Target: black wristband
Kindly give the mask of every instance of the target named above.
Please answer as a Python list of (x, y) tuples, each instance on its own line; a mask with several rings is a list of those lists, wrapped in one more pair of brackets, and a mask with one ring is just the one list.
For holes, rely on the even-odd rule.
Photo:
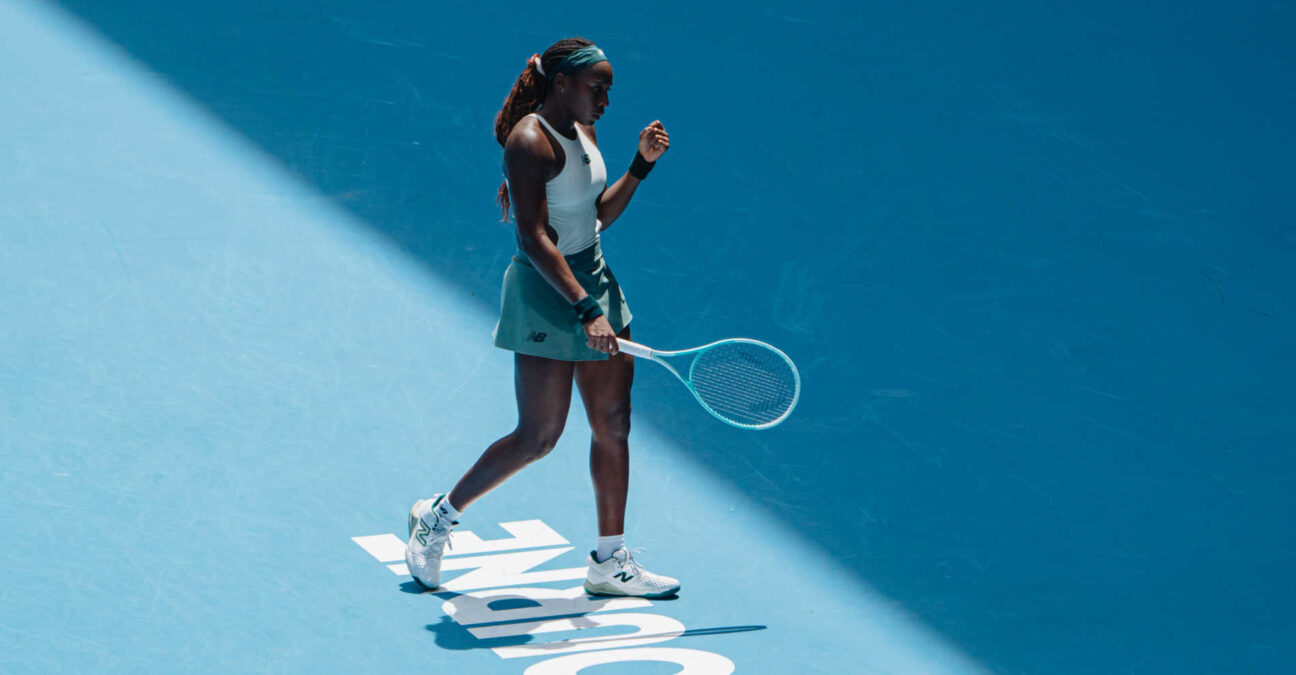
[(576, 313), (580, 323), (584, 324), (604, 314), (600, 306), (592, 296), (587, 295), (572, 306)]
[(643, 181), (649, 174), (655, 166), (655, 162), (649, 162), (637, 151), (636, 155), (629, 169), (629, 173), (636, 178)]

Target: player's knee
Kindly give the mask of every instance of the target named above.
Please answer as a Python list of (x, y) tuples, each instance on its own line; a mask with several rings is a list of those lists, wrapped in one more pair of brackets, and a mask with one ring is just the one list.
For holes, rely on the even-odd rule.
[(546, 456), (556, 445), (563, 429), (562, 425), (552, 425), (537, 429), (525, 434), (526, 442), (522, 447), (527, 462), (533, 462)]
[(591, 418), (592, 431), (596, 439), (601, 442), (613, 442), (618, 443), (627, 441), (630, 430), (630, 407), (628, 402), (606, 407)]
[(553, 434), (544, 436), (539, 439), (533, 450), (531, 461), (540, 459), (549, 454), (556, 445), (560, 434), (555, 433)]

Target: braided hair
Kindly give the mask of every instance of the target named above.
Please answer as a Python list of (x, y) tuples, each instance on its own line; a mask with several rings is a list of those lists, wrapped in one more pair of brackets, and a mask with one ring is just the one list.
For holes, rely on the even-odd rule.
[[(517, 79), (495, 118), (495, 131), (498, 144), (504, 146), (513, 127), (523, 118), (539, 109), (548, 94), (553, 82), (540, 73), (531, 61)], [(573, 52), (592, 45), (591, 41), (580, 37), (563, 39), (553, 44), (540, 56), (541, 66), (546, 73), (554, 73), (559, 64)], [(505, 222), (509, 219), (510, 200), (506, 182), (499, 187), (497, 200), (502, 210), (502, 218)]]

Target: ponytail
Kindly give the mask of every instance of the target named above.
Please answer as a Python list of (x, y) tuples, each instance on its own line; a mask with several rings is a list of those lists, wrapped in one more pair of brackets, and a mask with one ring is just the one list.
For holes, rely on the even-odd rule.
[[(503, 148), (514, 126), (525, 117), (539, 109), (547, 96), (551, 85), (551, 78), (541, 74), (533, 57), (516, 80), (501, 109), (496, 115), (494, 127), (497, 141)], [(559, 65), (569, 54), (594, 43), (583, 38), (569, 38), (560, 41), (549, 47), (538, 59), (544, 72), (553, 74)], [(497, 201), (502, 211), (502, 221), (508, 221), (511, 204), (506, 180), (498, 189)]]
[[(495, 132), (498, 143), (503, 147), (513, 127), (523, 118), (539, 109), (549, 88), (549, 82), (539, 73), (533, 61), (528, 61), (527, 67), (518, 78), (495, 119)], [(502, 210), (502, 220), (506, 222), (509, 216), (510, 202), (506, 181), (499, 187), (497, 200)]]

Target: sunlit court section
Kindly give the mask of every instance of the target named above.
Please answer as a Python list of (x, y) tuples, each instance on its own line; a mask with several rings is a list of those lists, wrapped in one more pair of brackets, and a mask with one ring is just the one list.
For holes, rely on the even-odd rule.
[[(644, 501), (677, 504), (680, 512), (636, 519), (661, 563), (693, 568), (687, 595), (675, 601), (620, 603), (655, 618), (647, 625), (655, 652), (601, 629), (631, 612), (574, 606), (554, 618), (500, 624), (487, 613), (454, 624), (443, 597), (408, 592), (408, 577), (391, 573), (392, 552), (358, 547), (352, 537), (401, 542), (402, 505), (440, 471), (468, 461), (486, 432), (511, 425), (511, 359), (485, 342), (494, 318), (484, 306), (421, 268), (186, 98), (73, 19), (44, 4), (0, 5), (5, 87), (15, 95), (0, 113), (12, 162), (6, 170), (3, 365), (5, 609), (0, 627), (0, 663), (7, 672), (284, 671), (369, 671), (373, 666), (513, 673), (564, 653), (563, 640), (628, 672), (661, 672), (657, 656), (683, 653), (706, 668), (825, 670), (860, 661), (883, 671), (973, 673), (982, 671), (892, 601), (882, 599), (785, 524), (762, 517), (754, 500), (693, 466), (668, 435), (650, 425), (637, 432)], [(538, 519), (557, 538), (522, 541), (522, 549), (563, 550), (542, 568), (580, 568), (590, 530), (581, 440), (575, 438), (474, 514), (474, 528), (486, 541), (509, 538), (498, 522)], [(531, 595), (562, 595), (574, 581), (541, 571)], [(665, 401), (684, 415), (701, 415), (685, 393)], [(753, 594), (734, 579), (759, 577), (766, 592)], [(579, 488), (538, 497), (573, 475)], [(713, 538), (742, 543), (741, 550), (707, 545)], [(482, 545), (480, 555), (506, 555), (511, 549)], [(446, 456), (422, 455), (436, 445)]]

